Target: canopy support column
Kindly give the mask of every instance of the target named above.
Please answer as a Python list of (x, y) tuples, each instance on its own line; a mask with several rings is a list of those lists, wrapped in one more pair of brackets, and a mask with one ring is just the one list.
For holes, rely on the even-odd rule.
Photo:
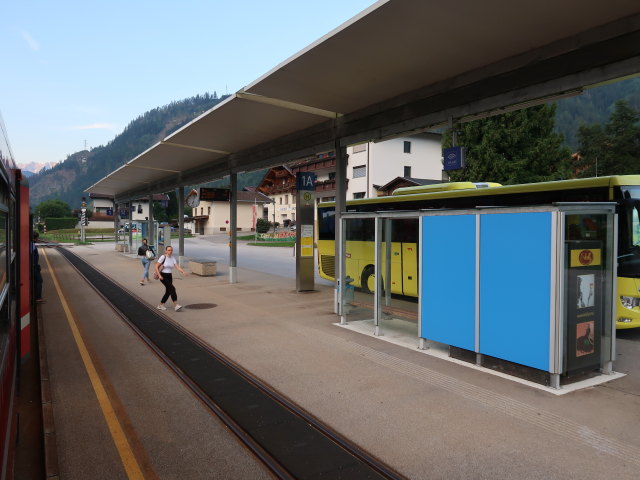
[(345, 246), (342, 231), (342, 226), (341, 217), (346, 205), (346, 177), (348, 156), (346, 152), (346, 147), (340, 146), (340, 138), (335, 138), (336, 178), (335, 217), (335, 239), (334, 268), (336, 267), (335, 299), (334, 312), (341, 316), (341, 323), (344, 319), (341, 297), (341, 286), (344, 282), (345, 274), (344, 256)]
[(158, 241), (158, 236), (154, 230), (153, 207), (153, 194), (150, 194), (148, 198), (149, 200), (149, 214), (147, 218), (148, 220), (148, 226), (149, 244), (154, 245), (157, 252), (159, 248)]
[(128, 203), (128, 221), (129, 225), (128, 232), (128, 252), (130, 253), (132, 252), (133, 244), (133, 202), (131, 199)]
[(178, 252), (178, 257), (180, 266), (183, 267), (184, 265), (184, 210), (185, 196), (184, 187), (182, 186), (178, 188), (178, 229), (179, 233)]
[(115, 245), (114, 248), (117, 248), (118, 240), (118, 228), (119, 208), (118, 210), (119, 205), (116, 203), (115, 198), (112, 201), (113, 214), (114, 220), (114, 241)]
[(229, 269), (230, 283), (237, 283), (237, 173), (233, 172), (230, 176), (231, 188), (230, 222), (230, 240), (229, 244), (230, 248), (230, 256)]

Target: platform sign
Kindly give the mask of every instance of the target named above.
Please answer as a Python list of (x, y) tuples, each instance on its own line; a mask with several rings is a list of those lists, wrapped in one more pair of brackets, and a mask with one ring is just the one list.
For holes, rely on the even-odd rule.
[(128, 213), (126, 209), (120, 209), (119, 214), (121, 219), (125, 219), (128, 218)]
[(297, 291), (309, 291), (314, 289), (314, 224), (315, 202), (315, 187), (316, 175), (311, 172), (298, 172), (297, 176), (296, 221), (298, 225), (296, 243), (296, 279)]
[(309, 172), (298, 172), (296, 176), (296, 187), (298, 191), (315, 191), (315, 185), (316, 177), (315, 173)]
[(443, 168), (445, 171), (461, 169), (465, 167), (465, 148), (461, 146), (447, 148), (443, 150)]
[(199, 199), (202, 201), (221, 201), (228, 202), (230, 199), (230, 189), (224, 188), (200, 188)]

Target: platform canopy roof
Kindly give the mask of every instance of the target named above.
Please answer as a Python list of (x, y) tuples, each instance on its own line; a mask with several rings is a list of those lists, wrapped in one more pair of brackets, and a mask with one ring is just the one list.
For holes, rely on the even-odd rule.
[(640, 2), (636, 0), (511, 0), (459, 0), (453, 3), (436, 0), (381, 0), (312, 44), (93, 185), (86, 191), (111, 194), (120, 200), (214, 180), (232, 172), (242, 172), (272, 166), (335, 148), (337, 138), (341, 146), (417, 132), (447, 124), (447, 120), (464, 121), (579, 93), (583, 88), (640, 72)]

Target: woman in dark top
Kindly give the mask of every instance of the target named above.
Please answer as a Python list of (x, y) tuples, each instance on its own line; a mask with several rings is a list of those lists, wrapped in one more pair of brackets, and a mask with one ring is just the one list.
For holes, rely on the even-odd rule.
[[(138, 250), (138, 255), (141, 256), (141, 261), (144, 269), (142, 278), (140, 281), (140, 285), (144, 285), (145, 280), (146, 278), (147, 283), (150, 283), (149, 274), (149, 267), (152, 259), (156, 257), (152, 247), (148, 245), (148, 242), (146, 238), (142, 238), (142, 244)], [(148, 252), (151, 252), (150, 256)]]

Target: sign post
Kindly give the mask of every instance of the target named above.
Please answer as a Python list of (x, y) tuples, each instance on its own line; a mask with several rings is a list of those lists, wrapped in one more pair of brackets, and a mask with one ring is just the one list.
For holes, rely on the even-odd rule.
[(314, 267), (314, 241), (315, 183), (316, 177), (314, 173), (310, 172), (298, 172), (297, 177), (296, 220), (297, 225), (296, 252), (296, 288), (298, 292), (315, 290), (314, 277), (315, 272)]
[(81, 210), (80, 222), (80, 226), (81, 242), (85, 243), (86, 240), (85, 227), (87, 223), (86, 216), (86, 204), (85, 197), (82, 197)]

